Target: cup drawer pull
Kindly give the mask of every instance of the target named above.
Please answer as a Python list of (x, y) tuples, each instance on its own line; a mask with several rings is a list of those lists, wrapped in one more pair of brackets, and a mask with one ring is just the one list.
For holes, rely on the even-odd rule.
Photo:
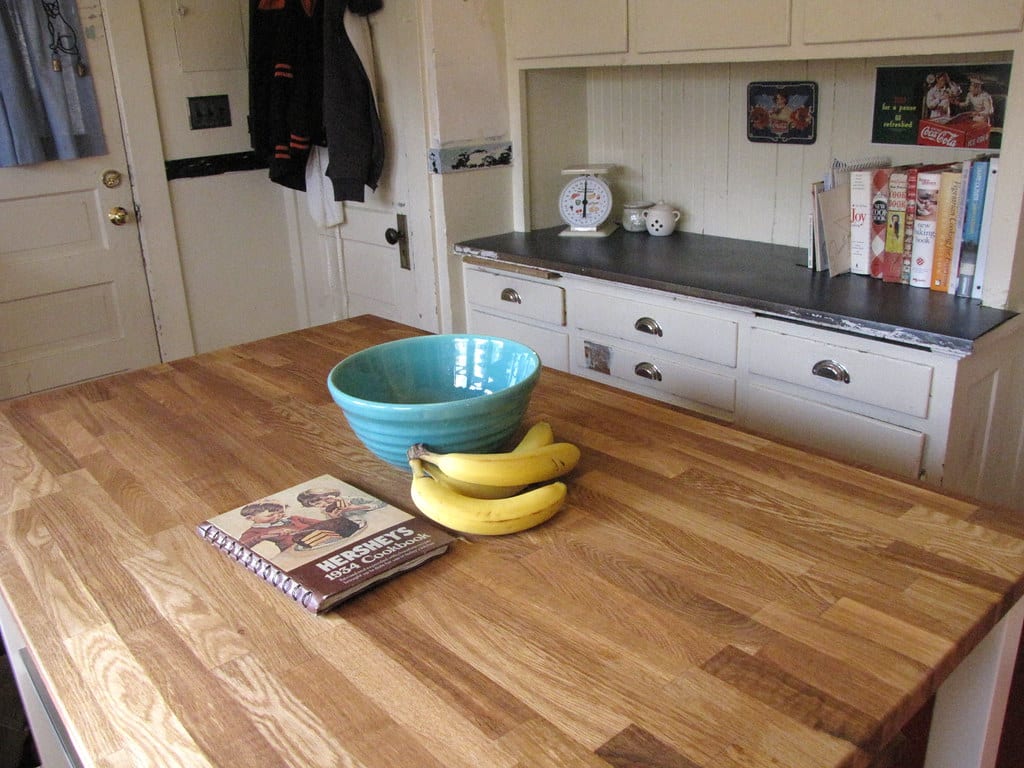
[(813, 375), (844, 383), (850, 383), (850, 375), (846, 368), (839, 362), (832, 360), (821, 360), (813, 365), (812, 370)]
[(634, 369), (634, 375), (654, 381), (662, 381), (662, 374), (655, 364), (647, 362), (641, 362), (636, 365)]
[(519, 304), (522, 304), (522, 299), (516, 290), (512, 288), (504, 288), (501, 292), (500, 297), (502, 301)]
[(634, 328), (640, 332), (661, 337), (663, 336), (663, 331), (657, 321), (649, 317), (641, 317), (635, 321)]

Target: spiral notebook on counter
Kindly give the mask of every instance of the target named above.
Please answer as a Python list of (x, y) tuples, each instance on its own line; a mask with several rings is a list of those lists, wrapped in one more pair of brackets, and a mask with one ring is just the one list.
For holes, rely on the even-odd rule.
[(215, 516), (197, 526), (197, 533), (239, 563), (313, 613), (322, 613), (355, 595), (446, 552), (454, 538), (430, 522), (410, 514), (332, 476), (323, 475)]

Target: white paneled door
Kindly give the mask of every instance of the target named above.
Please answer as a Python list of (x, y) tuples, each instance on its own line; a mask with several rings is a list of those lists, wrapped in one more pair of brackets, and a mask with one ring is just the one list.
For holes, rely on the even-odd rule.
[(108, 148), (107, 156), (0, 169), (0, 399), (18, 396), (159, 362), (159, 350), (143, 259), (104, 25), (98, 0), (79, 0), (79, 11), (87, 47), (87, 62), (94, 79)]

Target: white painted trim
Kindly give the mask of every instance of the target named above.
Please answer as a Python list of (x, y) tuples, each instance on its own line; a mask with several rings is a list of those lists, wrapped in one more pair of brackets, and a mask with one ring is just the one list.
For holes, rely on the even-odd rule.
[(110, 54), (134, 196), (140, 210), (139, 228), (161, 359), (167, 361), (192, 355), (195, 351), (179, 251), (166, 175), (159, 122), (139, 0), (101, 0)]

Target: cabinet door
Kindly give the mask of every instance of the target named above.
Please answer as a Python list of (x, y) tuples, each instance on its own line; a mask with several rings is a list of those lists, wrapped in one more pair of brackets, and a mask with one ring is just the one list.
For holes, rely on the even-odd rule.
[(627, 0), (589, 0), (585, 2), (552, 2), (548, 0), (515, 0), (506, 3), (506, 33), (510, 56), (518, 59), (589, 54), (626, 53), (627, 49)]
[(897, 3), (890, 0), (862, 0), (856, 3), (838, 3), (833, 0), (804, 0), (803, 43), (828, 43), (971, 35), (988, 33), (1020, 31), (1024, 22), (1024, 0), (977, 0), (968, 5), (956, 0), (903, 0)]
[(790, 43), (790, 0), (732, 0), (726, 4), (718, 0), (634, 0), (632, 50), (641, 53), (748, 47), (783, 46)]

